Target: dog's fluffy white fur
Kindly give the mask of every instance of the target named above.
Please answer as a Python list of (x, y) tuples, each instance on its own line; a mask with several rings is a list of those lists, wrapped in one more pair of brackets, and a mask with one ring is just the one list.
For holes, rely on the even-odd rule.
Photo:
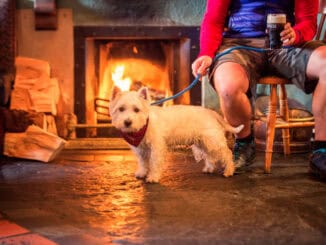
[(143, 128), (149, 118), (146, 133), (138, 146), (129, 145), (138, 158), (138, 168), (135, 174), (136, 178), (146, 178), (146, 182), (159, 182), (164, 164), (167, 150), (171, 147), (178, 145), (184, 145), (191, 146), (196, 161), (204, 160), (205, 164), (203, 172), (212, 173), (218, 166), (222, 168), (224, 177), (232, 176), (234, 172), (234, 165), (231, 151), (228, 147), (225, 135), (225, 131), (236, 133), (240, 132), (244, 125), (233, 127), (226, 122), (219, 114), (212, 110), (200, 106), (184, 105), (175, 105), (164, 107), (154, 106), (150, 105), (150, 100), (147, 87), (142, 88), (138, 91), (121, 92), (115, 86), (111, 96), (109, 107), (113, 125), (122, 132), (127, 133), (131, 133), (136, 132)]

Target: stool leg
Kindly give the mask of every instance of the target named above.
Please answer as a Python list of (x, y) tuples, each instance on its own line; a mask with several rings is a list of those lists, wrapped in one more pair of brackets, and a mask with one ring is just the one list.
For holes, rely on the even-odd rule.
[[(289, 113), (287, 97), (286, 89), (284, 84), (281, 85), (280, 93), (280, 97), (279, 101), (280, 105), (280, 114), (284, 121), (289, 122)], [(283, 149), (285, 155), (289, 155), (290, 153), (290, 129), (288, 128), (283, 128), (282, 131)]]
[(275, 133), (276, 116), (277, 100), (277, 85), (272, 84), (274, 85), (270, 85), (270, 93), (268, 109), (267, 123), (266, 140), (265, 161), (265, 173), (270, 173), (271, 169), (271, 165), (273, 149), (273, 145)]
[(316, 37), (316, 40), (323, 40), (323, 38), (320, 38), (321, 36), (322, 31), (324, 24), (326, 16), (326, 14), (324, 13), (321, 14), (320, 22), (318, 26)]

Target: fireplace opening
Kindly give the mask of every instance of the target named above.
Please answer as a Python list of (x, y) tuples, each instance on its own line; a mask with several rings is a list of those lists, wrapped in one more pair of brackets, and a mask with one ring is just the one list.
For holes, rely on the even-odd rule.
[[(129, 27), (111, 28), (89, 27), (75, 27), (75, 113), (79, 124), (85, 124), (85, 128), (77, 128), (77, 137), (118, 137), (114, 128), (102, 127), (100, 125), (111, 123), (108, 108), (108, 102), (113, 86), (117, 86), (124, 90), (137, 90), (143, 86), (148, 86), (152, 101), (159, 100), (173, 95), (188, 86), (193, 78), (191, 72), (191, 62), (197, 53), (198, 29), (193, 27), (179, 28), (147, 27), (137, 28)], [(196, 86), (191, 93), (187, 93), (175, 99), (167, 101), (162, 106), (167, 106), (173, 104), (200, 104), (200, 87)]]
[[(174, 69), (173, 48), (176, 44), (174, 42), (163, 40), (124, 40), (104, 41), (102, 40), (98, 42), (98, 49), (99, 53), (98, 58), (98, 87), (96, 92), (97, 96), (95, 105), (97, 114), (97, 121), (109, 120), (109, 116), (105, 108), (113, 87), (118, 86), (122, 91), (137, 90), (144, 86), (148, 87), (152, 102), (171, 96), (174, 89), (173, 73)], [(189, 95), (185, 95), (179, 103), (189, 104)], [(173, 99), (163, 105), (165, 106), (168, 104), (173, 104)]]

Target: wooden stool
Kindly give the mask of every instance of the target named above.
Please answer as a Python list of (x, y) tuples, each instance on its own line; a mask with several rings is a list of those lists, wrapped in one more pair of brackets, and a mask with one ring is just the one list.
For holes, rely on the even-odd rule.
[[(258, 83), (260, 84), (269, 85), (270, 87), (269, 103), (266, 117), (259, 117), (258, 120), (265, 121), (267, 125), (266, 134), (265, 164), (264, 169), (266, 174), (271, 172), (271, 164), (272, 158), (275, 133), (275, 128), (281, 128), (282, 132), (283, 150), (285, 155), (290, 154), (290, 128), (299, 127), (313, 127), (314, 123), (310, 118), (306, 119), (294, 120), (289, 118), (289, 112), (287, 96), (286, 89), (285, 85), (290, 83), (287, 79), (275, 76), (265, 76), (260, 79)], [(277, 113), (277, 106), (279, 103), (279, 113)], [(279, 85), (279, 95), (277, 90)]]

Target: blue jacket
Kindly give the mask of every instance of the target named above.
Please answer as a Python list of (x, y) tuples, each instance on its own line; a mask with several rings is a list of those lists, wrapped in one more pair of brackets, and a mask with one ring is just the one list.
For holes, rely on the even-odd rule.
[(294, 0), (267, 0), (263, 1), (255, 0), (232, 0), (229, 9), (229, 15), (226, 24), (227, 29), (224, 33), (224, 37), (232, 37), (236, 38), (241, 37), (254, 37), (265, 36), (267, 14), (272, 13), (285, 13), (287, 16), (287, 22), (294, 23)]

